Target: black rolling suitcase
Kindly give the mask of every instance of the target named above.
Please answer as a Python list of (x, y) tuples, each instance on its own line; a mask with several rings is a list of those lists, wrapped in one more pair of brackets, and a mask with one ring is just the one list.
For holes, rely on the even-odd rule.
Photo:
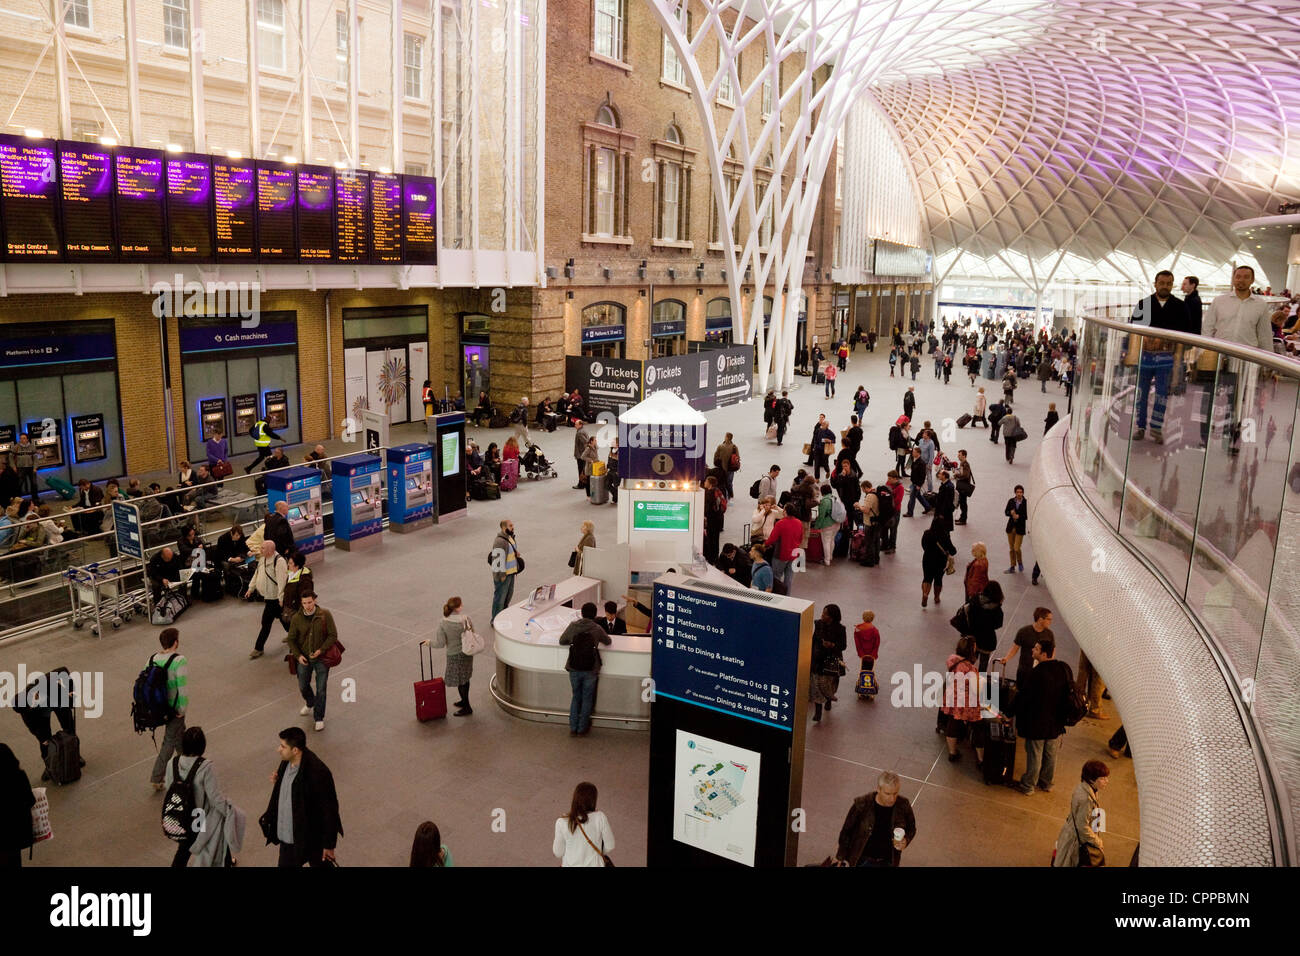
[(199, 598), (205, 602), (215, 602), (221, 600), (223, 596), (223, 590), (222, 573), (217, 568), (200, 574), (195, 575), (199, 583)]
[(46, 769), (52, 782), (60, 786), (81, 779), (81, 765), (79, 747), (79, 739), (76, 735), (60, 730), (48, 742), (45, 760)]
[(1016, 754), (1016, 736), (1013, 723), (1008, 719), (1001, 718), (984, 721), (986, 742), (982, 769), (985, 783), (989, 785), (1000, 784), (1011, 786), (1015, 784), (1014, 770)]
[(956, 420), (957, 428), (963, 428), (970, 424), (972, 420), (972, 414), (964, 414)]

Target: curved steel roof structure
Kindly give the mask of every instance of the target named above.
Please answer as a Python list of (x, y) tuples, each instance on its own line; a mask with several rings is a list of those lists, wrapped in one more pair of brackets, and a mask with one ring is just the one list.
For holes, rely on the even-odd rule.
[[(916, 168), (940, 273), (972, 277), (1018, 277), (1033, 287), (1064, 279), (1147, 282), (1156, 268), (1168, 267), (1218, 278), (1229, 261), (1251, 259), (1230, 226), (1300, 196), (1300, 136), (1287, 136), (1300, 129), (1300, 0), (1175, 0), (1159, 6), (1142, 0), (1056, 0), (1047, 27), (1026, 44), (934, 70), (932, 49), (916, 69), (894, 59), (892, 76), (878, 80), (872, 92), (894, 121)], [(970, 0), (968, 7), (999, 5)]]

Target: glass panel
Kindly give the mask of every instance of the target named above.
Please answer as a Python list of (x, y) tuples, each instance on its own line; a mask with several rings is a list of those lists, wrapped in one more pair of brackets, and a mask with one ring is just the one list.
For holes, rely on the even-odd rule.
[(672, 241), (678, 239), (677, 232), (679, 209), (680, 167), (670, 163), (664, 165), (662, 224), (662, 239)]
[(1127, 470), (1127, 483), (1120, 531), (1148, 557), (1181, 594), (1185, 589), (1192, 553), (1192, 545), (1205, 460), (1205, 443), (1192, 412), (1199, 407), (1200, 384), (1193, 383), (1189, 398), (1183, 361), (1184, 349), (1156, 336), (1131, 334), (1126, 345), (1124, 368), (1135, 370), (1132, 431)]
[[(1127, 442), (1114, 432), (1119, 418), (1117, 387), (1118, 354), (1110, 354), (1115, 340), (1107, 328), (1085, 325), (1078, 353), (1078, 367), (1075, 371), (1076, 382), (1072, 404), (1076, 418), (1077, 452), (1083, 471), (1093, 482), (1084, 485), (1094, 504), (1112, 527), (1118, 528)], [(983, 363), (989, 362), (989, 353), (983, 352)]]
[(597, 211), (596, 234), (604, 236), (612, 236), (614, 231), (615, 194), (614, 185), (615, 175), (614, 171), (615, 155), (614, 150), (600, 148), (597, 152)]

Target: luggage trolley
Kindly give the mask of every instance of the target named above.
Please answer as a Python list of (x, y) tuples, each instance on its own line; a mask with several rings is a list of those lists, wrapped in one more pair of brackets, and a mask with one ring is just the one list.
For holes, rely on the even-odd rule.
[(91, 632), (98, 637), (104, 620), (109, 620), (115, 630), (125, 621), (129, 621), (138, 607), (143, 607), (144, 593), (126, 591), (120, 569), (103, 567), (97, 562), (81, 567), (72, 567), (62, 573), (68, 581), (71, 599), (73, 628), (80, 629), (87, 620), (92, 620)]

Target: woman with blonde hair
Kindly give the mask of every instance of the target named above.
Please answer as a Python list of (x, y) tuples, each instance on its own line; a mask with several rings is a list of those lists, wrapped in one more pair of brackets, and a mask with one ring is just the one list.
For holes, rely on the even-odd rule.
[(468, 697), (473, 668), (473, 658), (462, 650), (462, 636), (469, 627), (468, 618), (464, 615), (462, 598), (453, 595), (443, 606), (443, 619), (439, 624), (435, 646), (444, 646), (446, 650), (446, 667), (444, 677), (446, 686), (456, 686), (460, 698), (456, 703), (455, 716), (467, 716), (473, 713)]
[(581, 534), (580, 539), (570, 559), (570, 565), (575, 576), (583, 574), (584, 551), (588, 547), (597, 547), (594, 535), (594, 522), (587, 520), (582, 522), (580, 529)]

